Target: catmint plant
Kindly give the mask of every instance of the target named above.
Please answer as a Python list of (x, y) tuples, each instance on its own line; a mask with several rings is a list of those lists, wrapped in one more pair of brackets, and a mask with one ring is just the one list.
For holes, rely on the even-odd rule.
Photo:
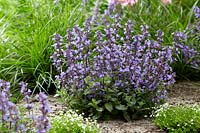
[(171, 47), (162, 47), (163, 33), (160, 31), (156, 32), (157, 40), (150, 39), (151, 34), (148, 31), (148, 25), (141, 25), (141, 34), (135, 35), (134, 32), (134, 23), (130, 19), (126, 24), (121, 24), (124, 18), (119, 14), (112, 14), (111, 5), (110, 8), (94, 22), (89, 17), (86, 21), (83, 27), (76, 26), (71, 29), (68, 29), (66, 35), (62, 37), (62, 36), (56, 33), (54, 38), (55, 42), (54, 47), (55, 51), (51, 57), (54, 65), (58, 71), (56, 78), (59, 82), (61, 87), (65, 89), (72, 98), (69, 102), (69, 105), (85, 112), (85, 114), (91, 115), (96, 118), (103, 117), (106, 113), (111, 114), (114, 109), (118, 110), (118, 113), (123, 112), (124, 117), (128, 119), (132, 113), (145, 114), (144, 108), (149, 111), (151, 107), (163, 101), (166, 97), (166, 89), (175, 83), (175, 76), (169, 63), (172, 62), (172, 53), (173, 51)]
[[(20, 133), (29, 132), (46, 133), (50, 128), (49, 119), (48, 121), (48, 116), (47, 116), (50, 110), (48, 103), (47, 96), (43, 93), (39, 93), (37, 97), (41, 105), (39, 109), (40, 110), (42, 115), (35, 119), (32, 115), (29, 120), (25, 115), (19, 111), (16, 104), (13, 103), (10, 99), (11, 95), (10, 90), (10, 83), (0, 79), (0, 117), (1, 115), (0, 124), (1, 124), (0, 129), (3, 132), (13, 132)], [(26, 103), (25, 108), (27, 109), (28, 113), (29, 114), (25, 114), (30, 116), (30, 112), (33, 107), (33, 105), (31, 102), (31, 96), (30, 98), (31, 91), (27, 88), (27, 84), (23, 82), (20, 83), (21, 88), (21, 92), (24, 97)], [(32, 121), (30, 121), (31, 118)]]
[(0, 79), (0, 104), (1, 120), (1, 127), (2, 129), (7, 128), (11, 130), (16, 130), (17, 128), (17, 124), (20, 117), (19, 118), (19, 113), (17, 109), (15, 104), (14, 103), (10, 101), (10, 95), (11, 97), (10, 90), (10, 83), (2, 80)]
[(30, 114), (32, 107), (33, 109), (33, 103), (32, 105), (31, 100), (30, 93), (31, 95), (31, 90), (27, 88), (27, 83), (22, 82), (20, 83), (21, 89), (21, 93), (24, 97), (26, 103), (25, 107), (28, 111), (30, 116), (32, 114)]
[(179, 57), (179, 58), (182, 57), (181, 60), (182, 60), (184, 64), (192, 66), (194, 69), (198, 69), (198, 68), (200, 64), (200, 55), (198, 50), (200, 50), (199, 47), (200, 30), (199, 29), (200, 23), (199, 18), (200, 10), (197, 6), (195, 7), (194, 8), (194, 12), (196, 20), (195, 20), (194, 24), (189, 27), (183, 32), (174, 32), (173, 35), (173, 43), (176, 53)]
[(200, 36), (199, 28), (200, 22), (198, 16), (199, 12), (199, 8), (198, 7), (194, 7), (194, 13), (195, 17), (194, 22), (189, 25), (184, 31), (177, 31), (173, 32), (173, 42), (172, 40), (173, 46), (173, 63), (170, 65), (173, 67), (173, 71), (175, 71), (177, 76), (175, 77), (178, 79), (182, 79), (199, 80), (199, 75), (200, 57), (200, 51), (199, 53), (200, 48), (199, 44), (200, 38), (199, 40)]
[(40, 105), (39, 110), (41, 111), (41, 115), (37, 117), (36, 124), (36, 133), (46, 133), (51, 127), (48, 117), (48, 113), (50, 112), (50, 108), (48, 103), (47, 96), (42, 92), (40, 93), (37, 95), (36, 94), (36, 99), (39, 101)]
[(174, 42), (174, 46), (177, 53), (178, 54), (183, 54), (184, 58), (183, 56), (183, 59), (182, 59), (185, 64), (189, 64), (196, 68), (199, 66), (200, 62), (200, 60), (197, 58), (195, 57), (199, 56), (199, 52), (192, 48), (191, 48), (187, 45), (186, 44), (187, 37), (185, 33), (183, 32), (175, 32), (174, 34), (173, 32)]

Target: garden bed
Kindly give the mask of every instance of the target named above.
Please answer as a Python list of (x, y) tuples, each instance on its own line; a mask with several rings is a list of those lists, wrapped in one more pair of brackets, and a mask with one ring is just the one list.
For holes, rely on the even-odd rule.
[[(98, 122), (102, 133), (156, 133), (154, 132), (159, 133), (165, 132), (156, 127), (152, 120), (148, 118), (145, 119), (132, 121), (131, 122), (127, 122), (120, 120), (100, 121)], [(167, 99), (167, 103), (169, 103), (171, 105), (178, 105), (195, 104), (199, 104), (200, 102), (200, 83), (198, 82), (193, 82), (186, 81), (182, 82), (179, 82), (175, 84), (169, 94), (169, 98)], [(66, 106), (61, 103), (58, 98), (52, 97), (54, 96), (49, 96), (48, 98), (52, 112), (49, 114), (52, 116), (56, 115), (59, 111), (64, 111), (66, 110)], [(37, 110), (35, 110), (34, 111), (37, 115)]]
[[(0, 132), (45, 132), (52, 133), (56, 132), (85, 133), (98, 133), (100, 129), (102, 133), (121, 133), (170, 132), (200, 132), (200, 98), (199, 94), (200, 88), (200, 82), (190, 82), (200, 80), (200, 49), (199, 45), (200, 27), (200, 15), (199, 0), (184, 1), (174, 0), (143, 0), (136, 2), (136, 0), (130, 0), (125, 3), (120, 0), (72, 1), (57, 0), (51, 1), (38, 0), (32, 1), (4, 0), (0, 0), (0, 29), (2, 29), (0, 36), (0, 118)], [(187, 79), (192, 81), (177, 82), (171, 89), (165, 89), (174, 84), (177, 79), (181, 81)], [(83, 116), (90, 116), (99, 121), (94, 121)], [(161, 106), (155, 106), (163, 101), (163, 100), (167, 102)], [(19, 90), (24, 98), (18, 102), (20, 96)], [(36, 92), (41, 92), (37, 95), (32, 97)], [(76, 110), (79, 112), (84, 112), (84, 114), (78, 114)], [(55, 96), (51, 95), (57, 92)], [(45, 94), (49, 94), (48, 98)], [(150, 118), (148, 114), (152, 114)]]
[[(104, 133), (161, 133), (166, 132), (161, 130), (157, 127), (155, 125), (152, 121), (151, 119), (144, 119), (140, 120), (137, 120), (132, 122), (114, 121), (107, 121), (101, 122), (99, 123), (102, 131)], [(170, 93), (169, 94), (169, 98), (167, 99), (167, 103), (174, 105), (174, 104), (177, 105), (184, 104), (182, 105), (189, 104), (199, 104), (200, 102), (200, 83), (194, 82), (190, 82), (186, 81), (184, 82), (179, 82), (174, 85)]]

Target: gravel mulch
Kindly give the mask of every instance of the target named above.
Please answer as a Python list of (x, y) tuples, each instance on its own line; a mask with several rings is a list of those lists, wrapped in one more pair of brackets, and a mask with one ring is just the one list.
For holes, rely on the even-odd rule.
[(136, 120), (131, 122), (117, 121), (107, 121), (101, 122), (99, 123), (101, 130), (102, 133), (165, 133), (165, 132), (156, 127), (154, 123), (149, 119), (144, 119), (140, 120)]
[(171, 104), (200, 104), (200, 82), (179, 82), (177, 83), (176, 83), (169, 94), (169, 98), (167, 100), (168, 103)]

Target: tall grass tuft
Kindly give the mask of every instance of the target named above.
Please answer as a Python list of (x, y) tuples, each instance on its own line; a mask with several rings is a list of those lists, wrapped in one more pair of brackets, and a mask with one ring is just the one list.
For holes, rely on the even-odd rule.
[(66, 28), (69, 28), (77, 24), (81, 24), (84, 19), (84, 10), (80, 11), (81, 10), (80, 5), (81, 1), (63, 0), (58, 1), (48, 0), (0, 0), (0, 37), (0, 77), (8, 81), (12, 82), (17, 83), (22, 80), (28, 82), (33, 91), (44, 89), (46, 91), (52, 92), (55, 88), (52, 89), (52, 78), (54, 74), (54, 69), (51, 64), (51, 60), (49, 58), (52, 53), (52, 47), (53, 43), (51, 38), (54, 33), (58, 32), (62, 34), (66, 33)]

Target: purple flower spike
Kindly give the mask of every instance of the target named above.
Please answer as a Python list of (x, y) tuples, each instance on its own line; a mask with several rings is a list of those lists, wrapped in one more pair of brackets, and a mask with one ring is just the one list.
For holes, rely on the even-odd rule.
[(192, 48), (191, 48), (188, 46), (186, 44), (187, 37), (185, 33), (181, 32), (174, 32), (173, 34), (174, 40), (174, 44), (175, 52), (178, 54), (183, 54), (184, 58), (183, 56), (183, 61), (186, 65), (187, 63), (191, 65), (195, 68), (197, 68), (200, 64), (200, 59), (199, 59), (195, 57), (199, 56), (199, 52)]
[(200, 8), (196, 6), (195, 5), (194, 10), (195, 16), (197, 19), (200, 18)]
[(30, 116), (30, 112), (33, 106), (33, 104), (31, 102), (30, 93), (31, 95), (31, 90), (27, 88), (27, 85), (29, 84), (22, 82), (20, 83), (21, 89), (21, 93), (24, 97), (26, 104), (25, 106), (29, 113)]
[(37, 127), (36, 133), (46, 133), (51, 127), (50, 123), (48, 119), (48, 112), (49, 114), (51, 110), (48, 103), (47, 96), (42, 92), (40, 93), (36, 96), (36, 98), (39, 102), (41, 104), (39, 108), (40, 112), (41, 110), (42, 115), (40, 116), (38, 116), (36, 123), (36, 129)]
[[(13, 102), (10, 101), (10, 97), (11, 95), (9, 89), (10, 91), (10, 83), (0, 79), (0, 110), (2, 117), (1, 121), (3, 125), (5, 125), (9, 123), (12, 126), (17, 127), (17, 125), (19, 118), (20, 118), (19, 113), (16, 106)], [(12, 128), (11, 126), (10, 128)]]
[(162, 43), (163, 41), (164, 32), (163, 32), (160, 30), (158, 30), (156, 36), (159, 43)]

